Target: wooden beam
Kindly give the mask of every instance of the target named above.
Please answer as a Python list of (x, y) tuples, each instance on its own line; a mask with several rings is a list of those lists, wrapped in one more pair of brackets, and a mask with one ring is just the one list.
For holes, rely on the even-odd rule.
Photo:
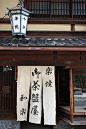
[(72, 69), (69, 69), (69, 73), (70, 81), (70, 120), (72, 124), (73, 122), (73, 105), (74, 107), (73, 102), (73, 80)]
[(74, 62), (76, 61), (51, 61), (43, 60), (45, 61), (41, 60), (0, 60), (0, 66), (4, 66), (8, 65), (15, 66), (19, 65), (20, 66), (28, 66), (26, 65), (31, 66), (36, 66), (34, 65), (38, 66), (41, 65), (39, 66), (44, 66), (42, 65), (47, 66), (47, 65), (54, 66), (64, 66), (73, 65), (78, 66), (79, 65), (83, 66), (84, 65), (85, 66), (86, 65), (86, 61), (83, 62), (79, 61)]
[[(53, 18), (31, 18), (28, 20), (28, 24), (86, 24), (86, 18), (84, 19), (77, 18), (77, 19), (61, 18), (55, 18), (57, 17)], [(10, 22), (10, 18), (4, 18), (2, 21), (0, 17), (0, 23), (8, 24), (6, 23), (12, 24)], [(27, 4), (28, 3), (25, 3), (25, 7)], [(29, 7), (29, 6), (28, 5), (28, 7)]]
[(70, 68), (79, 70), (83, 70), (86, 69), (86, 66), (65, 66), (65, 69), (70, 69)]
[[(25, 35), (30, 36), (77, 36), (77, 37), (81, 36), (85, 36), (86, 35), (86, 31), (78, 31), (80, 32), (76, 31), (27, 31), (27, 34)], [(12, 36), (12, 31), (0, 31), (0, 36)], [(86, 22), (86, 21), (85, 20), (85, 22)]]

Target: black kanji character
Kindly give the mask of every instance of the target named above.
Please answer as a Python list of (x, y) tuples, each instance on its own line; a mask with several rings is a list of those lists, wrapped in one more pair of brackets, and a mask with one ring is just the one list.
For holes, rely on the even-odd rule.
[(18, 17), (15, 17), (15, 20), (18, 20)]
[(21, 19), (24, 19), (24, 22), (26, 20), (25, 17)]
[(27, 99), (26, 95), (25, 98), (23, 94), (22, 94), (20, 98), (20, 101), (24, 101), (22, 100)]
[(47, 80), (45, 84), (46, 86), (47, 87), (53, 87), (51, 85), (52, 81), (50, 79), (48, 83)]
[(17, 24), (16, 26), (15, 24), (15, 29), (19, 29)]
[(34, 91), (39, 90), (40, 85), (36, 84), (38, 83), (38, 79), (35, 83), (35, 81), (33, 81), (34, 85), (32, 86), (33, 90), (36, 90)]
[(36, 67), (33, 73), (32, 71), (32, 76), (38, 75), (37, 76), (37, 78), (39, 78), (39, 74), (41, 74), (41, 71), (40, 73)]
[(52, 72), (52, 68), (49, 68), (49, 66), (46, 70), (46, 75), (50, 75)]
[(22, 108), (22, 110), (20, 110), (20, 115), (24, 116), (22, 115), (25, 114), (26, 114), (26, 109)]
[(32, 94), (32, 102), (39, 102), (39, 94), (38, 93), (36, 94)]
[(23, 24), (23, 29), (25, 29), (25, 26)]
[(39, 106), (36, 105), (32, 107), (31, 114), (36, 115), (38, 115), (39, 111), (38, 113), (37, 108)]

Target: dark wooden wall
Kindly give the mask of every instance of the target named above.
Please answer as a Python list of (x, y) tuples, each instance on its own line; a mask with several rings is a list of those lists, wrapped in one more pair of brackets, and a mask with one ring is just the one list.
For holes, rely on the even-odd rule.
[(21, 65), (47, 65), (62, 66), (86, 66), (86, 52), (78, 51), (79, 52), (75, 51), (49, 51), (45, 50), (47, 51), (40, 50), (40, 51), (31, 50), (33, 51), (28, 50), (24, 51), (26, 50), (9, 50), (9, 51), (7, 50), (3, 51), (5, 50), (1, 50), (0, 53), (0, 66), (10, 65), (14, 66)]

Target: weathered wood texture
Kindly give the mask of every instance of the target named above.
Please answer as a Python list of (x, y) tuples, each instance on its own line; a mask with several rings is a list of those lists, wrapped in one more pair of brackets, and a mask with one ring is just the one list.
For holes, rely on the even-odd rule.
[[(74, 66), (72, 67), (77, 66), (77, 67), (82, 66), (84, 66), (82, 67), (86, 66), (86, 59), (85, 61), (86, 52), (71, 52), (73, 51), (68, 52), (64, 52), (60, 51), (62, 52), (52, 51), (34, 51), (36, 50), (32, 51), (18, 50), (13, 50), (9, 51), (11, 50), (7, 51), (9, 50), (4, 51), (6, 50), (1, 50), (0, 53), (0, 66), (5, 65), (3, 66), (8, 65), (16, 66), (19, 65), (49, 65), (53, 66), (51, 65), (58, 66)], [(82, 58), (83, 56), (84, 60)]]
[[(86, 23), (86, 19), (77, 19), (79, 18), (75, 19), (69, 19), (65, 18), (67, 19), (63, 18), (31, 18), (28, 20), (28, 24), (72, 24), (70, 25), (75, 24), (85, 24)], [(0, 23), (4, 23), (5, 24), (9, 23), (10, 25), (10, 19), (9, 18), (5, 18), (2, 20), (0, 20)]]
[(65, 118), (68, 120), (70, 120), (70, 112), (59, 107), (58, 112), (58, 116)]
[(80, 122), (85, 121), (86, 121), (86, 115), (74, 115), (74, 121), (82, 121)]
[[(77, 31), (79, 32), (75, 31), (77, 32), (71, 31), (27, 31), (27, 34), (25, 35), (30, 36), (78, 36), (76, 35), (81, 36), (85, 36), (86, 34), (85, 30), (84, 32), (80, 31), (82, 32)], [(12, 31), (0, 31), (0, 36), (12, 36)], [(85, 22), (86, 24), (86, 21)]]
[(72, 73), (72, 69), (69, 69), (69, 73), (70, 83), (70, 120), (73, 124), (73, 105), (74, 107), (73, 102), (73, 82)]

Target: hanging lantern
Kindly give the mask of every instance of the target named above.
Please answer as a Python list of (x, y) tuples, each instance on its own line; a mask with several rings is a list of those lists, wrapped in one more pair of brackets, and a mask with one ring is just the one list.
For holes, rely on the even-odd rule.
[(22, 7), (22, 3), (21, 0), (19, 0), (17, 6), (12, 8), (11, 9), (7, 8), (9, 10), (8, 14), (10, 18), (12, 31), (12, 36), (26, 36), (26, 32), (27, 28), (28, 18), (31, 18), (29, 16), (32, 12), (29, 11)]

